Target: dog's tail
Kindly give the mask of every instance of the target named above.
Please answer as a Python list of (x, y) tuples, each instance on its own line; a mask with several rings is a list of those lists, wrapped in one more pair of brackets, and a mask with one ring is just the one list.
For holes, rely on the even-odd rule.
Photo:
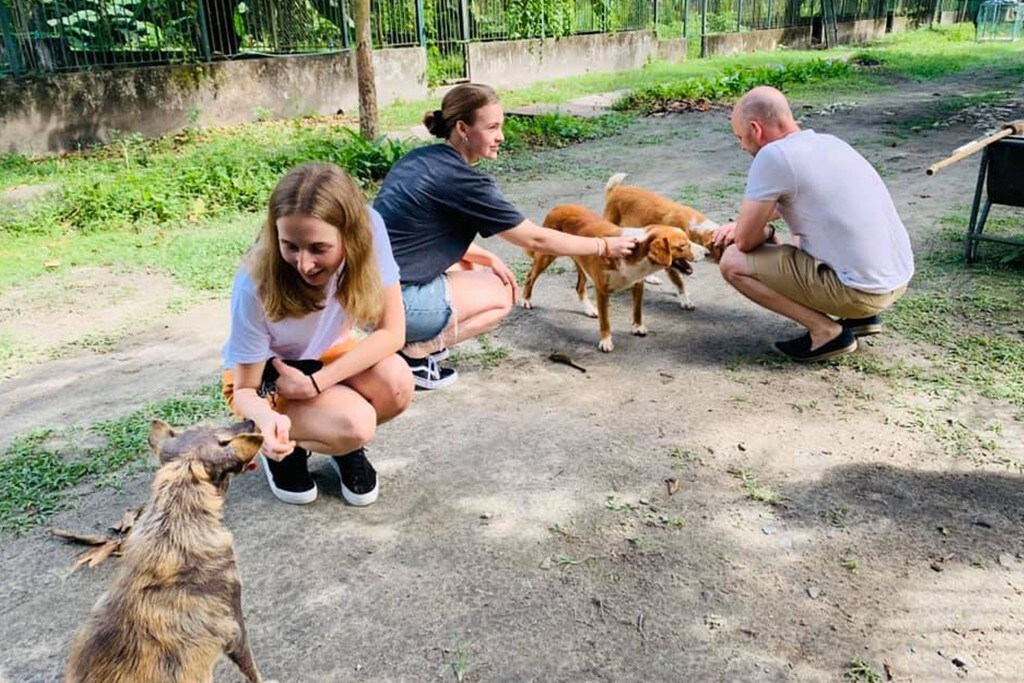
[(617, 173), (612, 175), (608, 181), (605, 188), (605, 192), (606, 196), (612, 189), (620, 185), (625, 178), (629, 175), (625, 173)]

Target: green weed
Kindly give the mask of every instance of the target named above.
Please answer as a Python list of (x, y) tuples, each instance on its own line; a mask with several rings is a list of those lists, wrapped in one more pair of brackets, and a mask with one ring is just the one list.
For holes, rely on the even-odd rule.
[(771, 505), (779, 505), (783, 502), (777, 491), (767, 486), (760, 485), (756, 474), (747, 470), (736, 468), (730, 468), (727, 472), (740, 480), (743, 489), (748, 499), (753, 500)]
[[(227, 417), (228, 413), (221, 395), (219, 382), (202, 388), (193, 394), (149, 404), (123, 418), (101, 421), (88, 428), (85, 435), (77, 429), (45, 429), (16, 437), (0, 456), (0, 533), (22, 533), (46, 521), (73, 502), (70, 489), (94, 476), (116, 473), (148, 450), (149, 421), (156, 416), (173, 425), (189, 425), (202, 420)], [(103, 446), (80, 448), (78, 444), (95, 441), (96, 437), (102, 440)]]
[(882, 675), (869, 664), (860, 658), (854, 658), (849, 661), (845, 667), (844, 678), (846, 680), (861, 683), (881, 683), (883, 680)]

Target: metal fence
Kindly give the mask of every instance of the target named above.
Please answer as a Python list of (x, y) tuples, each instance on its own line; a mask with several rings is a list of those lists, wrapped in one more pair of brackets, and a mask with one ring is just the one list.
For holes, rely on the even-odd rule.
[[(110, 67), (209, 61), (253, 56), (338, 52), (354, 47), (355, 0), (0, 0), (0, 78), (33, 74)], [(374, 47), (427, 46), (429, 79), (434, 83), (466, 76), (466, 46), (468, 42), (553, 37), (654, 28), (663, 39), (698, 34), (703, 23), (708, 34), (807, 25), (821, 16), (823, 2), (828, 2), (838, 21), (882, 17), (895, 10), (898, 14), (931, 13), (939, 3), (957, 0), (371, 0), (371, 24)]]

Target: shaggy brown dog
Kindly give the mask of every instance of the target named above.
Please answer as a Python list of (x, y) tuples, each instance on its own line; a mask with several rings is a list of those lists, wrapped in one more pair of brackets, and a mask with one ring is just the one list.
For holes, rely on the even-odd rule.
[(178, 433), (161, 421), (153, 420), (148, 442), (163, 464), (153, 480), (150, 500), (126, 542), (122, 564), (107, 593), (95, 604), (89, 619), (76, 636), (66, 669), (65, 683), (212, 683), (214, 667), (221, 653), (227, 653), (251, 683), (262, 681), (249, 646), (241, 608), (241, 589), (230, 532), (222, 523), (223, 508), (230, 475), (243, 471), (263, 444), (250, 421), (225, 428), (197, 427)]
[[(571, 204), (559, 204), (546, 215), (544, 222), (545, 227), (576, 235), (595, 237), (617, 236), (634, 232), (638, 240), (634, 252), (625, 258), (611, 258), (595, 256), (573, 256), (578, 275), (576, 290), (586, 315), (599, 318), (601, 338), (598, 347), (607, 353), (613, 349), (609, 311), (609, 300), (612, 293), (632, 286), (633, 297), (633, 334), (644, 337), (647, 333), (642, 308), (645, 277), (659, 270), (688, 274), (692, 273), (691, 262), (702, 259), (706, 251), (700, 246), (692, 243), (684, 230), (669, 225), (650, 225), (638, 229), (621, 228), (605, 220), (585, 207)], [(533, 260), (531, 271), (524, 282), (523, 306), (532, 309), (531, 298), (535, 281), (557, 257), (549, 254), (529, 254)], [(593, 282), (597, 303), (596, 310), (586, 294), (586, 283), (588, 278)]]

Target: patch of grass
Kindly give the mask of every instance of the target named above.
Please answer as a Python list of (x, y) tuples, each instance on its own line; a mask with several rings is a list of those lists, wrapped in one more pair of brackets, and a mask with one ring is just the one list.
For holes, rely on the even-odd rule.
[(451, 353), (452, 362), (460, 364), (466, 363), (476, 365), (483, 369), (491, 369), (507, 358), (509, 352), (507, 347), (494, 344), (488, 335), (480, 335), (477, 339), (480, 348), (476, 350), (454, 349)]
[(848, 76), (853, 68), (846, 61), (817, 59), (805, 62), (782, 63), (773, 65), (763, 65), (727, 67), (716, 75), (699, 76), (668, 84), (660, 84), (635, 90), (616, 102), (615, 107), (623, 111), (633, 111), (646, 114), (670, 110), (676, 103), (699, 101), (723, 102), (735, 99), (757, 85), (770, 85), (784, 91), (792, 84), (818, 82)]
[(1015, 72), (1021, 69), (1019, 58), (1022, 49), (1019, 44), (1008, 49), (991, 43), (974, 43), (974, 30), (970, 23), (949, 26), (941, 26), (893, 34), (877, 42), (867, 49), (857, 51), (850, 60), (879, 64), (878, 69), (884, 74), (923, 80), (928, 80), (964, 71), (984, 68), (990, 70), (1001, 68)]
[(882, 675), (869, 664), (860, 658), (854, 658), (847, 663), (844, 673), (844, 679), (850, 681), (861, 683), (881, 683), (883, 680)]
[[(74, 497), (69, 494), (71, 489), (93, 477), (116, 473), (148, 451), (149, 421), (156, 416), (173, 425), (190, 425), (201, 420), (226, 418), (229, 414), (222, 398), (220, 383), (212, 383), (192, 394), (148, 404), (124, 418), (101, 421), (89, 427), (84, 435), (76, 429), (43, 429), (15, 438), (0, 456), (0, 534), (12, 533), (19, 534), (47, 521), (56, 513), (72, 504)], [(97, 439), (102, 440), (103, 446), (81, 448), (76, 445)]]
[(567, 569), (574, 566), (590, 563), (598, 559), (594, 556), (588, 556), (581, 558), (574, 558), (573, 556), (566, 554), (559, 554), (552, 559), (554, 563), (563, 569)]
[(606, 497), (605, 508), (613, 512), (631, 512), (635, 511), (639, 508), (636, 504), (625, 502), (618, 502), (613, 494)]
[(748, 499), (764, 503), (772, 506), (779, 505), (783, 502), (777, 491), (767, 486), (760, 485), (756, 474), (748, 470), (736, 468), (730, 468), (727, 472), (741, 481), (742, 488)]
[(619, 112), (591, 118), (578, 117), (555, 112), (536, 116), (507, 115), (504, 125), (505, 140), (502, 147), (508, 152), (515, 153), (542, 148), (559, 148), (585, 141), (607, 137), (619, 133), (634, 121), (634, 117)]

